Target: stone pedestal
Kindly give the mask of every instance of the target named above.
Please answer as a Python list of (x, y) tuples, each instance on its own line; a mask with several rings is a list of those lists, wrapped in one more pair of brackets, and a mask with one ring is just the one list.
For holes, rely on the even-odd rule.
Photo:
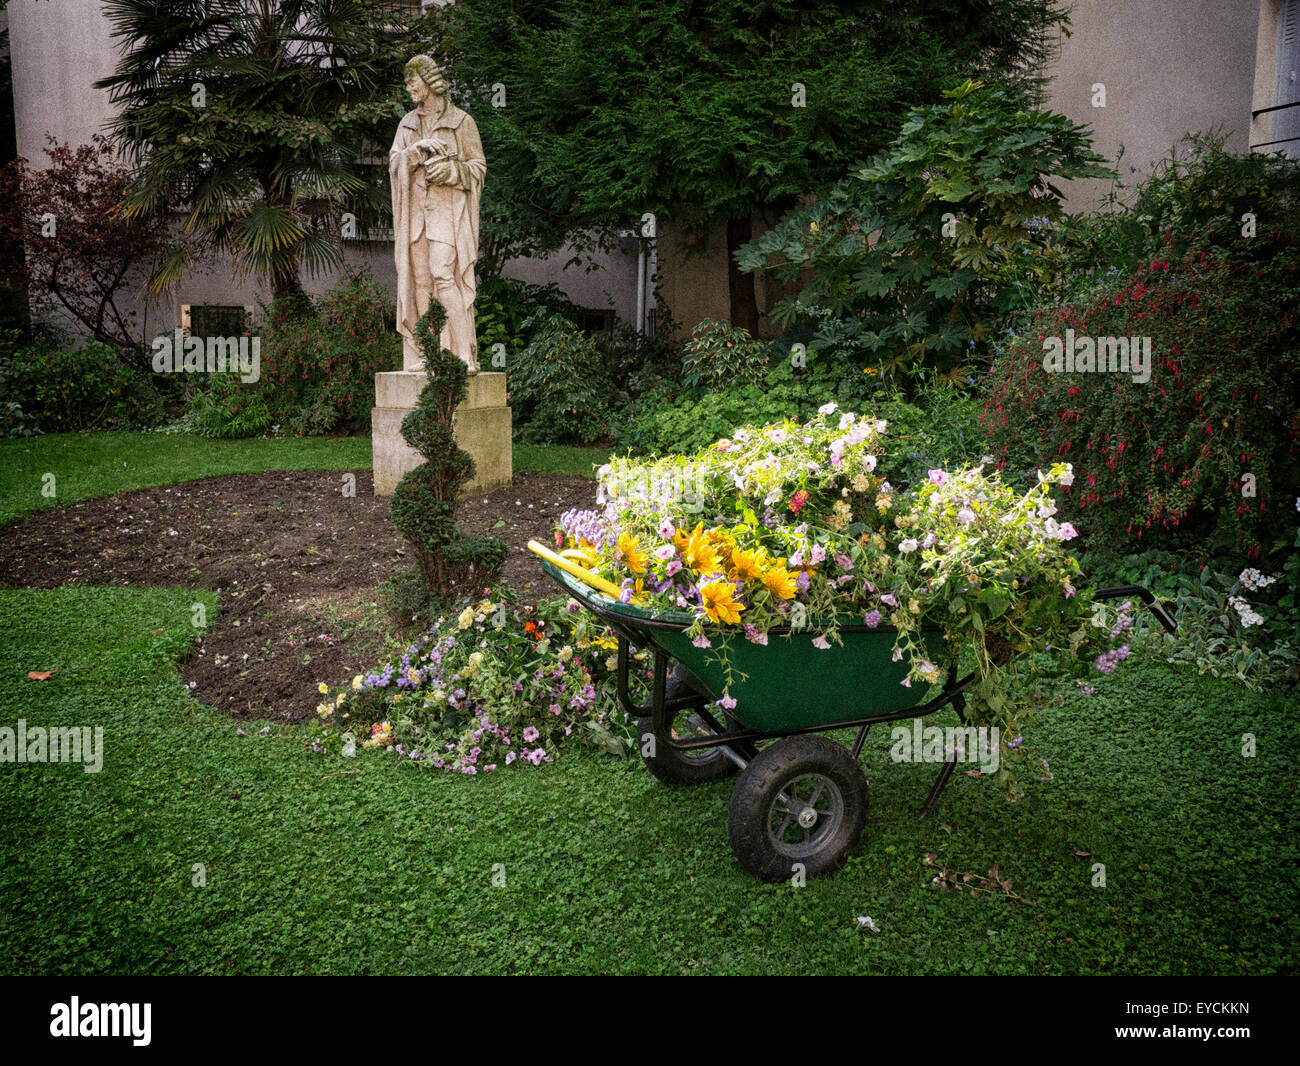
[[(481, 372), (469, 374), (467, 397), (454, 414), (454, 434), (459, 447), (470, 454), (476, 464), (476, 475), (462, 492), (463, 496), (508, 485), (512, 477), (511, 409), (506, 405), (506, 374)], [(400, 433), (401, 422), (412, 409), (427, 380), (426, 373), (422, 370), (376, 373), (376, 405), (372, 410), (372, 435), (374, 491), (377, 496), (391, 495), (402, 476), (423, 462), (424, 458), (407, 444)]]

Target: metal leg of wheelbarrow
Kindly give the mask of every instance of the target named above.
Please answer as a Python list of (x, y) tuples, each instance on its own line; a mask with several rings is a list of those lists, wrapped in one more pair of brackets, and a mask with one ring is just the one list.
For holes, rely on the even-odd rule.
[[(668, 655), (656, 647), (653, 654), (652, 687), (652, 714), (656, 732), (667, 732), (670, 717), (667, 712), (671, 705), (666, 696)], [(725, 744), (716, 746), (727, 758), (743, 771), (758, 751), (746, 742), (733, 747)], [(708, 709), (702, 701), (693, 708), (698, 717), (705, 722), (714, 733), (720, 735), (725, 734), (727, 730)]]
[[(958, 760), (958, 753), (954, 750), (951, 756), (945, 762), (920, 811), (916, 816), (915, 821), (924, 820), (932, 814), (937, 807), (942, 794), (948, 783)], [(964, 726), (966, 721), (964, 696), (960, 690), (952, 691), (950, 702)], [(949, 674), (949, 686), (951, 687), (955, 673), (955, 663)]]

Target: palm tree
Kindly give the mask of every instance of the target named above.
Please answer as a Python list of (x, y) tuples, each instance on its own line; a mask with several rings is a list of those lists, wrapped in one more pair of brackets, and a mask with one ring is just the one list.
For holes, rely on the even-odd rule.
[(104, 8), (125, 51), (115, 73), (98, 83), (121, 108), (111, 131), (135, 169), (123, 209), (128, 218), (147, 218), (168, 226), (179, 212), (182, 239), (167, 251), (149, 282), (154, 294), (174, 285), (197, 257), (215, 250), (229, 254), (237, 270), (269, 282), (276, 298), (300, 295), (300, 267), (314, 274), (341, 262), (341, 213), (351, 211), (362, 225), (380, 221), (387, 209), (386, 168), (362, 162), (375, 145), (385, 144), (397, 120), (411, 106), (401, 98), (403, 62), (415, 49), (421, 20), (392, 11), (392, 6), (344, 0), (109, 0)]

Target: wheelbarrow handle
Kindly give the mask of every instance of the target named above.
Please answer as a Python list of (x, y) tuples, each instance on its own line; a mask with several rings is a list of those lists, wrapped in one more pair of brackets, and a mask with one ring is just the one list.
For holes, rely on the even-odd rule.
[[(534, 554), (582, 581), (590, 587), (605, 594), (615, 600), (620, 600), (623, 590), (596, 574), (560, 554), (552, 551), (534, 540), (529, 540), (527, 546)], [(630, 602), (638, 605), (642, 602), (639, 597), (633, 596)]]
[(1177, 630), (1176, 622), (1152, 592), (1141, 586), (1130, 584), (1099, 589), (1095, 590), (1092, 595), (1093, 600), (1099, 600), (1137, 596), (1156, 617), (1169, 633), (1174, 634)]

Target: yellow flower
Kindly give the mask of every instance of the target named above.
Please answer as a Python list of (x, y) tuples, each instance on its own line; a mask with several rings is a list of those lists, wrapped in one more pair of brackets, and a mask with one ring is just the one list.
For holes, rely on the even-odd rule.
[(892, 497), (888, 494), (883, 493), (878, 495), (875, 500), (875, 506), (881, 513), (888, 511), (892, 503)]
[(418, 684), (420, 680), (419, 674), (417, 668), (411, 667), (407, 669), (406, 678), (412, 684)]
[(618, 555), (623, 563), (635, 574), (640, 574), (645, 572), (648, 562), (648, 553), (639, 549), (634, 538), (625, 531), (619, 534), (617, 549)]
[(357, 674), (352, 681), (352, 689), (355, 691), (361, 690), (362, 686), (363, 678), (361, 674)]
[(679, 550), (684, 565), (700, 573), (721, 573), (721, 564), (716, 550), (702, 531), (702, 523), (689, 535), (685, 548)]
[(318, 705), (317, 710), (318, 715), (322, 717), (329, 717), (333, 712), (333, 708), (327, 704), (323, 703)]
[(318, 691), (323, 694), (328, 693), (328, 685), (323, 682), (318, 685)]
[(465, 629), (472, 625), (475, 619), (475, 612), (472, 607), (468, 607), (458, 616), (458, 628)]
[(725, 580), (715, 580), (700, 586), (700, 593), (705, 613), (712, 621), (727, 624), (737, 624), (741, 621), (739, 612), (746, 608), (734, 601), (734, 589), (730, 582)]
[(771, 594), (780, 599), (793, 599), (796, 593), (796, 581), (795, 574), (790, 571), (783, 565), (786, 560), (782, 559), (775, 565), (763, 573), (761, 580)]
[(726, 572), (733, 567), (732, 557), (737, 548), (734, 539), (719, 530), (713, 530), (705, 535), (706, 540), (716, 549), (718, 556), (718, 572)]
[(751, 551), (735, 550), (731, 553), (730, 562), (730, 577), (741, 582), (748, 582), (762, 579), (765, 569), (772, 562), (766, 551), (761, 547)]

